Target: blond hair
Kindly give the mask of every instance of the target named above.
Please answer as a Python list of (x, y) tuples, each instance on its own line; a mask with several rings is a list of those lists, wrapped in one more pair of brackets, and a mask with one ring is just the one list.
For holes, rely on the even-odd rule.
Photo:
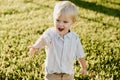
[(77, 7), (75, 6), (76, 5), (69, 1), (61, 1), (57, 3), (56, 2), (56, 6), (55, 4), (53, 15), (54, 19), (59, 16), (61, 15), (64, 16), (70, 15), (73, 21), (76, 21), (77, 15), (78, 14)]

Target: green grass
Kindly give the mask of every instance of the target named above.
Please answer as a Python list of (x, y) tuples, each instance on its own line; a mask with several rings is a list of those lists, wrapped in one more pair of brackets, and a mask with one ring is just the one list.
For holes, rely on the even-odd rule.
[[(32, 80), (43, 80), (44, 74), (44, 67), (45, 53), (44, 48), (41, 53), (40, 55), (38, 51), (33, 58), (29, 57), (28, 50), (27, 46), (32, 45), (44, 31), (48, 28), (53, 26), (53, 21), (52, 14), (54, 5), (56, 1), (54, 0), (4, 0), (0, 0), (0, 80), (14, 80), (18, 79), (19, 80), (23, 79)], [(72, 30), (76, 32), (79, 36), (83, 45), (83, 47), (85, 51), (87, 64), (88, 76), (83, 78), (80, 74), (80, 68), (79, 64), (75, 60), (75, 80), (119, 80), (120, 78), (120, 57), (119, 59), (120, 53), (120, 4), (119, 0), (87, 0), (71, 0), (72, 2), (76, 4), (79, 11), (79, 14), (78, 19), (76, 23), (72, 28)]]

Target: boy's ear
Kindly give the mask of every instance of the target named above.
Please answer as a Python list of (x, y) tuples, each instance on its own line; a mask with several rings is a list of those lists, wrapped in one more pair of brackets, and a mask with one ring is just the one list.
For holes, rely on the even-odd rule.
[(72, 22), (73, 25), (76, 21), (77, 20), (73, 20), (73, 24)]

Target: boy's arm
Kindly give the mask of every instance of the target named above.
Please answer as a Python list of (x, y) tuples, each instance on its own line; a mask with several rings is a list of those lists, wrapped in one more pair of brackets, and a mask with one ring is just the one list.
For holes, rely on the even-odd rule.
[(80, 63), (82, 69), (81, 72), (83, 76), (87, 75), (86, 63), (85, 58), (78, 58), (78, 62)]
[(47, 44), (46, 43), (45, 39), (41, 36), (33, 46), (29, 46), (28, 49), (29, 47), (29, 52), (30, 56), (33, 56), (35, 52), (35, 51), (37, 48), (40, 52), (42, 48), (43, 47)]
[(33, 56), (35, 52), (35, 48), (34, 48), (31, 46), (27, 47), (29, 48), (29, 52), (30, 56)]

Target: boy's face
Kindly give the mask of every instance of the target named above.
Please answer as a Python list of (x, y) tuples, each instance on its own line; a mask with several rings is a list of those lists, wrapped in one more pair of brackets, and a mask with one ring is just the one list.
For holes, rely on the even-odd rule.
[(64, 16), (61, 15), (57, 17), (54, 17), (54, 27), (55, 25), (57, 32), (63, 37), (67, 32), (68, 34), (68, 30), (69, 31), (71, 26), (73, 23), (73, 21), (70, 15)]

